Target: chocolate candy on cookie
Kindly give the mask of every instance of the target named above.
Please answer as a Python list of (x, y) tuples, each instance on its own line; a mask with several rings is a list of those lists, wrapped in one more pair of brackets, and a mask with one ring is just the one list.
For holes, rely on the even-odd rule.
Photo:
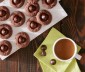
[(8, 19), (10, 15), (10, 13), (9, 9), (5, 6), (0, 6), (0, 21), (4, 21)]
[(40, 10), (42, 11), (38, 12), (37, 16), (37, 20), (40, 24), (45, 25), (49, 25), (47, 24), (51, 23), (52, 19), (52, 17), (51, 13), (46, 10)]
[(39, 11), (40, 8), (38, 3), (27, 3), (27, 5), (25, 7), (26, 14), (29, 16), (36, 16), (36, 15)]
[(1, 26), (0, 24), (0, 38), (5, 39), (7, 39), (11, 37), (12, 33), (12, 29), (10, 25), (6, 24), (2, 24)]
[(33, 31), (31, 32), (36, 32), (40, 30), (41, 26), (41, 24), (37, 22), (37, 21), (36, 17), (31, 17), (33, 18), (29, 18), (27, 22), (27, 26), (28, 30)]
[(19, 48), (23, 48), (27, 47), (30, 41), (29, 35), (28, 34), (24, 32), (21, 32), (17, 34), (15, 38), (16, 40), (16, 44)]
[(18, 27), (24, 24), (25, 20), (25, 16), (22, 12), (18, 11), (16, 11), (12, 13), (10, 18), (12, 26)]

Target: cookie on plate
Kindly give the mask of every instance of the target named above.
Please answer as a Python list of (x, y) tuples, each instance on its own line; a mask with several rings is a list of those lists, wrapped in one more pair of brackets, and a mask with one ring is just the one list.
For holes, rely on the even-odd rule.
[(36, 17), (37, 17), (37, 21), (41, 24), (44, 25), (49, 25), (47, 24), (51, 23), (52, 19), (52, 17), (51, 13), (46, 10), (43, 10), (39, 11)]
[(0, 6), (0, 21), (3, 21), (8, 19), (10, 15), (10, 13), (9, 9), (5, 6)]
[(12, 26), (18, 27), (24, 24), (25, 20), (25, 16), (22, 12), (18, 11), (16, 11), (12, 13), (10, 18)]
[(26, 0), (10, 0), (10, 3), (13, 7), (18, 8), (22, 7), (25, 1)]
[(27, 5), (25, 7), (26, 14), (29, 16), (36, 16), (36, 15), (39, 11), (40, 8), (38, 3), (27, 3)]
[(12, 33), (12, 29), (10, 25), (6, 24), (2, 24), (1, 26), (0, 24), (0, 38), (5, 39), (7, 39), (11, 37)]
[(41, 26), (42, 25), (38, 23), (36, 17), (32, 17), (30, 18), (29, 18), (27, 22), (27, 26), (28, 30), (33, 31), (31, 32), (36, 32), (40, 30)]
[(23, 48), (27, 47), (30, 41), (29, 35), (25, 32), (21, 32), (17, 34), (15, 38), (16, 40), (16, 44), (19, 48)]
[(43, 6), (49, 9), (53, 8), (57, 3), (57, 0), (42, 0), (42, 2)]
[(3, 41), (1, 41), (0, 44), (0, 55), (6, 56), (9, 55), (12, 49), (12, 46), (10, 42), (5, 40)]

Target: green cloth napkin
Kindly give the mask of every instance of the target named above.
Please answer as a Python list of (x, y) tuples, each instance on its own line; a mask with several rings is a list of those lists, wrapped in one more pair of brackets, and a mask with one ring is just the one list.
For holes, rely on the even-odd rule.
[[(53, 54), (52, 47), (55, 41), (60, 38), (65, 37), (64, 35), (59, 32), (59, 31), (54, 28), (52, 28), (48, 35), (41, 45), (39, 46), (43, 45), (43, 44), (47, 45), (47, 50), (46, 51), (47, 55), (45, 56), (41, 56), (41, 51), (40, 47), (39, 47), (35, 53), (34, 54), (34, 55), (39, 61), (43, 70), (43, 72), (48, 72), (46, 71), (53, 72), (80, 72), (80, 70), (75, 59), (65, 62), (63, 62), (56, 60), (57, 63), (55, 65), (51, 65), (50, 62), (51, 59), (56, 59)], [(80, 48), (77, 44), (77, 46), (79, 52)]]
[[(71, 63), (70, 63), (68, 67), (64, 72), (81, 72), (75, 59), (73, 59)], [(43, 72), (48, 72), (46, 71), (53, 72), (58, 72), (53, 70), (54, 69), (51, 69), (47, 66), (41, 62), (39, 61), (42, 68)], [(61, 69), (61, 68), (60, 67), (60, 69)]]

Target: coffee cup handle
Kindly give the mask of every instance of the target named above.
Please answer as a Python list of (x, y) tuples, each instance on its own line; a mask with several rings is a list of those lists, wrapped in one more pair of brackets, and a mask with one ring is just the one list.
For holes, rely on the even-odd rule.
[(78, 54), (76, 54), (75, 57), (77, 60), (81, 60), (82, 56)]

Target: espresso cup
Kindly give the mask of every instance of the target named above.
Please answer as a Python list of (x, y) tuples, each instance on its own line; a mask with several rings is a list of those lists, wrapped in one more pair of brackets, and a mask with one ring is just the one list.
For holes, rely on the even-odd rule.
[(64, 37), (65, 38), (60, 38), (55, 41), (53, 45), (53, 53), (54, 55), (57, 60), (65, 62), (66, 61), (73, 60), (71, 59), (75, 58), (79, 60), (81, 59), (81, 57), (78, 53), (77, 55), (77, 48), (76, 44), (72, 39)]

